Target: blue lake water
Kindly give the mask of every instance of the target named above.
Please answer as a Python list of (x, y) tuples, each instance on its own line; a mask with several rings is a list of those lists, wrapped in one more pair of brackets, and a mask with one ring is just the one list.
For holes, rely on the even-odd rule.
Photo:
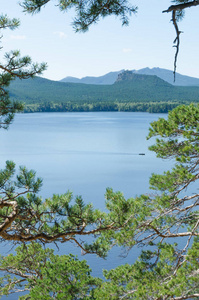
[[(0, 130), (0, 168), (4, 167), (6, 160), (12, 160), (18, 165), (22, 165), (37, 171), (38, 176), (43, 178), (43, 187), (40, 193), (43, 198), (49, 197), (54, 193), (64, 193), (68, 190), (72, 191), (74, 195), (82, 195), (85, 202), (92, 202), (96, 208), (104, 209), (105, 205), (104, 195), (107, 187), (111, 187), (116, 191), (122, 191), (126, 197), (133, 197), (142, 193), (150, 193), (148, 181), (151, 173), (161, 173), (169, 168), (171, 163), (156, 158), (154, 153), (148, 151), (148, 146), (155, 141), (146, 140), (150, 123), (160, 117), (167, 117), (166, 114), (159, 114), (120, 112), (96, 112), (92, 113), (41, 113), (16, 115), (14, 122), (7, 131)], [(111, 269), (122, 263), (133, 262), (138, 254), (138, 250), (132, 250), (126, 258), (120, 257), (121, 249), (114, 248), (106, 260), (100, 259), (93, 255), (86, 255), (81, 259), (86, 259), (93, 270), (93, 275), (102, 277), (102, 269)], [(71, 242), (60, 246), (59, 254), (66, 254), (71, 252), (80, 256), (80, 250), (71, 244)], [(1, 253), (6, 254), (11, 245), (1, 246)], [(18, 299), (16, 294), (8, 299)], [(138, 153), (145, 153), (144, 157)]]

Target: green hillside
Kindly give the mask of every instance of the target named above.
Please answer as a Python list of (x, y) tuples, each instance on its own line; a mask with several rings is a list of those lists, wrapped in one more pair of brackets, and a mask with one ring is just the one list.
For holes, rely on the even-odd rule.
[(74, 83), (69, 83), (53, 81), (38, 77), (26, 80), (17, 80), (13, 81), (9, 88), (10, 94), (12, 99), (21, 101), (30, 107), (49, 107), (63, 107), (59, 110), (63, 110), (64, 105), (80, 106), (87, 105), (87, 110), (90, 110), (88, 105), (92, 105), (96, 106), (103, 103), (107, 105), (120, 104), (121, 109), (121, 104), (134, 103), (157, 103), (161, 102), (168, 103), (182, 103), (199, 102), (199, 87), (192, 87), (174, 86), (168, 83), (156, 76), (142, 75), (133, 73), (129, 71), (125, 71), (119, 75), (117, 81), (112, 85), (93, 85)]

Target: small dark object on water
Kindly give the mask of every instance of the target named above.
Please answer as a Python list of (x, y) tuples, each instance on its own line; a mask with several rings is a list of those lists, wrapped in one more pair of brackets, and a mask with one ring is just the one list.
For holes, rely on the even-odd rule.
[(139, 155), (145, 155), (145, 153), (139, 153)]

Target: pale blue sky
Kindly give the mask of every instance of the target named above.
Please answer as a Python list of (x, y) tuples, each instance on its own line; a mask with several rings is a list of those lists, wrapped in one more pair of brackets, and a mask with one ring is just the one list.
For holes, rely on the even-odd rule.
[[(38, 14), (32, 16), (23, 14), (17, 0), (0, 0), (1, 4), (1, 13), (5, 13), (10, 17), (17, 17), (21, 19), (21, 24), (20, 28), (14, 31), (7, 30), (3, 32), (4, 36), (2, 40), (4, 49), (1, 52), (1, 58), (3, 51), (14, 49), (20, 49), (22, 55), (30, 55), (35, 62), (48, 62), (48, 70), (42, 75), (46, 78), (54, 80), (59, 80), (67, 76), (74, 76), (80, 78), (86, 76), (99, 76), (112, 71), (117, 71), (123, 69), (138, 69), (146, 67), (159, 67), (172, 70), (175, 49), (171, 46), (175, 36), (175, 31), (170, 20), (172, 15), (168, 14), (162, 14), (162, 10), (167, 9), (172, 2), (168, 0), (133, 0), (132, 3), (138, 5), (139, 9), (137, 15), (132, 15), (129, 27), (122, 27), (119, 18), (111, 17), (101, 20), (98, 24), (91, 26), (89, 31), (85, 33), (75, 33), (71, 25), (74, 14), (73, 11), (66, 13), (60, 12), (56, 4), (56, 0), (49, 4)], [(199, 28), (198, 23), (199, 7), (195, 8), (191, 8), (186, 11), (186, 17), (180, 24), (180, 29), (184, 32), (181, 36), (181, 46), (178, 61), (177, 72), (194, 77), (199, 77)]]

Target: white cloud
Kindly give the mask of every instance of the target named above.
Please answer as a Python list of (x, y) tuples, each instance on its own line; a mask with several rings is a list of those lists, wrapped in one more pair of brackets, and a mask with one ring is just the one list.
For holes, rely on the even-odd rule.
[(60, 39), (64, 39), (68, 36), (63, 32), (59, 32), (57, 31), (53, 33), (58, 36), (59, 36)]
[(22, 40), (26, 39), (26, 36), (24, 35), (10, 35), (10, 38), (13, 39), (18, 40)]
[(130, 48), (124, 48), (122, 49), (123, 53), (127, 53), (132, 52), (132, 49)]

